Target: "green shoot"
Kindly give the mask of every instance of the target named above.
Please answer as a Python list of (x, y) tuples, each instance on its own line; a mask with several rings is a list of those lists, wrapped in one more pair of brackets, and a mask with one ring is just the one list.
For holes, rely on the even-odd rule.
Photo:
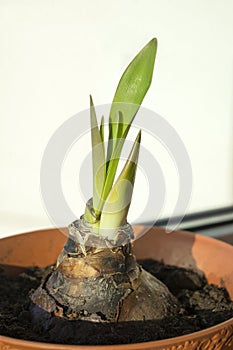
[(107, 235), (109, 239), (114, 238), (114, 235), (117, 228), (125, 224), (126, 222), (128, 212), (131, 201), (133, 190), (136, 172), (139, 153), (141, 137), (141, 130), (140, 130), (135, 141), (129, 156), (122, 171), (116, 181), (114, 185), (110, 191), (108, 196), (105, 202), (101, 213), (100, 228), (100, 234), (103, 234), (105, 236)]
[(143, 48), (128, 66), (122, 76), (118, 85), (112, 104), (109, 117), (109, 128), (107, 149), (107, 153), (104, 144), (104, 117), (102, 116), (101, 122), (99, 128), (92, 99), (92, 97), (90, 103), (92, 150), (93, 180), (93, 199), (88, 201), (85, 212), (84, 217), (88, 222), (95, 224), (99, 229), (101, 236), (106, 229), (106, 236), (113, 238), (117, 228), (126, 222), (132, 195), (136, 172), (141, 138), (141, 130), (135, 141), (127, 161), (115, 183), (114, 182), (117, 169), (122, 149), (129, 130), (133, 120), (138, 110), (151, 83), (152, 78), (157, 47), (157, 40), (154, 38)]
[(101, 195), (103, 189), (105, 178), (105, 152), (103, 140), (103, 123), (99, 130), (97, 121), (96, 114), (92, 98), (90, 95), (90, 104), (91, 126), (92, 152), (92, 157), (93, 179), (93, 210), (97, 219), (100, 214), (97, 209), (100, 201)]

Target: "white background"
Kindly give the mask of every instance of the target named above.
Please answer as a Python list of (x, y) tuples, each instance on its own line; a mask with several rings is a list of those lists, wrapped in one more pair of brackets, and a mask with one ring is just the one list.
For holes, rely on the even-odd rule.
[[(233, 169), (232, 164), (233, 140), (233, 0), (123, 0), (114, 1), (104, 0), (0, 0), (0, 113), (1, 117), (0, 140), (0, 237), (16, 233), (53, 225), (49, 220), (41, 200), (39, 175), (41, 159), (45, 148), (53, 132), (69, 117), (88, 107), (90, 92), (96, 104), (110, 103), (118, 81), (124, 69), (135, 55), (152, 37), (156, 36), (159, 42), (153, 83), (142, 105), (157, 112), (176, 128), (187, 148), (192, 163), (194, 180), (192, 201), (188, 210), (193, 212), (233, 204)], [(177, 181), (171, 160), (159, 144), (156, 154), (162, 165), (167, 186), (166, 206), (162, 215), (169, 215), (176, 200), (177, 192)], [(84, 203), (78, 191), (78, 163), (73, 169), (68, 158), (64, 172), (64, 193), (79, 217), (83, 213)], [(145, 178), (139, 172), (131, 215), (134, 220), (139, 205), (145, 202), (147, 190)], [(76, 145), (77, 153), (91, 147), (87, 137), (83, 147)]]

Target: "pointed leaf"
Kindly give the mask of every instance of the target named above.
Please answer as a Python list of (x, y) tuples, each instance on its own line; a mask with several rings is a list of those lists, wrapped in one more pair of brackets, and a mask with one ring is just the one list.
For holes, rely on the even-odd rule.
[(107, 161), (107, 169), (105, 182), (102, 195), (101, 194), (102, 199), (106, 199), (110, 190), (112, 187), (116, 172), (122, 148), (135, 115), (151, 83), (153, 72), (157, 48), (157, 39), (154, 38), (144, 47), (132, 61), (126, 69), (121, 78), (114, 97), (110, 112), (109, 122), (111, 125), (111, 137), (108, 142)]
[(92, 98), (90, 95), (90, 107), (91, 127), (92, 149), (92, 155), (93, 177), (93, 210), (98, 217), (99, 213), (97, 211), (98, 206), (101, 199), (101, 194), (103, 189), (105, 178), (105, 155), (104, 144), (102, 141), (101, 135), (98, 126), (95, 110)]
[[(121, 153), (124, 143), (126, 137), (125, 134), (127, 134), (130, 127), (130, 125), (128, 125), (123, 135), (120, 139), (117, 139), (117, 143), (113, 151), (110, 161), (107, 162), (107, 168), (105, 180), (104, 185), (101, 196), (102, 200), (98, 209), (100, 211), (101, 211), (104, 203), (113, 185), (120, 157)], [(111, 145), (113, 145), (113, 139), (111, 139)], [(110, 143), (110, 139), (108, 143), (109, 145)]]
[(140, 131), (135, 141), (127, 161), (121, 173), (117, 179), (116, 182), (110, 191), (108, 196), (103, 207), (100, 220), (100, 234), (105, 235), (106, 232), (109, 239), (114, 238), (115, 233), (118, 227), (122, 225), (126, 222), (128, 212), (131, 201), (137, 166), (139, 152), (140, 146), (141, 135), (141, 131)]
[(119, 140), (113, 138), (113, 131), (114, 129), (117, 134), (117, 138), (119, 134), (120, 135), (119, 138), (123, 137), (122, 136), (123, 120), (123, 116), (121, 111), (116, 111), (115, 114), (115, 119), (113, 123), (111, 116), (109, 119), (109, 136), (108, 143), (107, 160), (108, 162), (111, 161), (112, 156), (111, 158), (113, 152), (116, 147)]
[[(150, 86), (152, 78), (157, 48), (157, 39), (153, 38), (137, 55), (131, 62), (123, 74), (118, 85), (115, 95), (113, 99), (113, 103), (111, 109), (110, 114), (113, 124), (116, 120), (115, 113), (117, 109), (122, 111), (124, 119), (123, 121), (124, 125), (121, 135), (118, 135), (118, 138), (122, 136), (125, 130), (127, 125), (132, 123), (132, 121), (146, 93)], [(113, 127), (113, 138), (117, 138), (117, 128)]]

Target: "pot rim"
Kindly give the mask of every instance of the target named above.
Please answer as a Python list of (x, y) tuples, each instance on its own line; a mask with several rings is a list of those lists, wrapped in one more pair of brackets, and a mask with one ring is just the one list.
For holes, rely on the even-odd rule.
[(203, 337), (207, 339), (209, 334), (214, 333), (218, 331), (223, 328), (227, 328), (228, 326), (232, 325), (233, 317), (228, 320), (220, 323), (214, 326), (199, 331), (176, 337), (163, 339), (164, 340), (158, 340), (146, 342), (127, 344), (103, 345), (76, 345), (62, 344), (42, 342), (31, 341), (15, 338), (0, 335), (0, 345), (2, 340), (2, 342), (16, 346), (24, 346), (26, 350), (28, 346), (28, 348), (34, 347), (36, 349), (49, 349), (53, 350), (55, 348), (59, 350), (63, 350), (94, 349), (100, 350), (104, 348), (109, 350), (118, 349), (141, 349), (142, 345), (145, 349), (149, 348), (150, 349), (154, 346), (167, 346), (168, 341), (174, 344), (178, 344), (183, 343), (186, 341), (195, 340)]
[[(127, 344), (103, 345), (76, 345), (62, 344), (42, 342), (32, 341), (21, 339), (0, 335), (0, 346), (1, 342), (15, 346), (20, 346), (25, 348), (25, 350), (28, 348), (55, 350), (53, 349), (64, 350), (93, 349), (94, 348), (98, 350), (105, 349), (113, 350), (114, 349), (141, 349), (142, 345), (146, 349), (150, 349), (154, 346), (168, 346), (168, 341), (174, 344), (178, 344), (185, 341), (196, 340), (200, 338), (204, 338), (208, 339), (208, 336), (226, 328), (233, 325), (233, 316), (232, 318), (213, 326), (199, 331), (176, 337), (169, 338), (147, 342)], [(200, 234), (187, 231), (185, 233), (196, 237), (204, 241), (217, 241), (221, 245), (228, 249), (233, 249), (233, 247), (229, 244), (208, 236), (204, 236)], [(44, 228), (37, 230), (29, 231), (2, 238), (0, 240), (3, 240), (16, 237), (27, 234), (32, 234), (37, 232), (46, 231), (56, 231), (58, 230), (62, 233), (63, 228)], [(133, 225), (133, 227), (141, 227), (147, 225)], [(184, 233), (184, 230), (179, 233)]]
[[(30, 230), (30, 229), (24, 232), (22, 232), (14, 234), (1, 238), (0, 237), (0, 241), (4, 240), (11, 239), (18, 237), (23, 236), (26, 234), (32, 234), (45, 231), (45, 232), (50, 231), (58, 231), (62, 234), (67, 236), (68, 238), (68, 227), (43, 227), (39, 229)], [(203, 241), (207, 241), (218, 242), (218, 244), (226, 247), (229, 249), (233, 249), (232, 245), (226, 242), (220, 240), (214, 237), (204, 235), (199, 233), (193, 232), (186, 230), (176, 230), (172, 232), (174, 232), (179, 235), (188, 235), (197, 237)], [(133, 224), (132, 226), (133, 230), (135, 228), (143, 231), (146, 227), (147, 229), (146, 233), (147, 232), (152, 228), (156, 229), (163, 230), (163, 227), (158, 226), (154, 226), (143, 224)], [(134, 243), (134, 241), (139, 240), (144, 236), (144, 232), (143, 235), (135, 236), (137, 237), (131, 241)], [(67, 230), (67, 235), (63, 232)]]

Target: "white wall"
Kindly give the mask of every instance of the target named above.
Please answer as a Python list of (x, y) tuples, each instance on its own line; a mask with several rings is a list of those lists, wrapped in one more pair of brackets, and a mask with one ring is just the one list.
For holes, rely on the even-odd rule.
[[(112, 98), (116, 85), (124, 69), (131, 59), (150, 38), (156, 36), (159, 42), (157, 59), (153, 83), (142, 105), (157, 112), (176, 128), (188, 150), (193, 167), (194, 183), (192, 200), (189, 211), (194, 211), (232, 204), (233, 200), (232, 180), (233, 176), (232, 160), (233, 146), (232, 138), (233, 130), (233, 2), (229, 0), (120, 0), (116, 1), (102, 0), (55, 0), (0, 0), (0, 93), (1, 97), (0, 110), (1, 119), (0, 138), (1, 169), (0, 174), (0, 236), (51, 225), (43, 207), (40, 194), (39, 176), (41, 159), (46, 145), (54, 131), (67, 119), (78, 112), (88, 107), (88, 94), (92, 94), (96, 104), (109, 103)], [(169, 214), (177, 194), (174, 184), (172, 172), (166, 171), (166, 181), (169, 188), (166, 205), (163, 215)], [(84, 203), (76, 199), (78, 216), (82, 214)], [(145, 192), (140, 189), (135, 195), (136, 201), (140, 200), (140, 193)], [(70, 185), (64, 182), (64, 187), (69, 192)], [(74, 175), (70, 167), (70, 176), (74, 182)], [(72, 193), (67, 193), (72, 203)], [(135, 203), (132, 210), (136, 210)]]

